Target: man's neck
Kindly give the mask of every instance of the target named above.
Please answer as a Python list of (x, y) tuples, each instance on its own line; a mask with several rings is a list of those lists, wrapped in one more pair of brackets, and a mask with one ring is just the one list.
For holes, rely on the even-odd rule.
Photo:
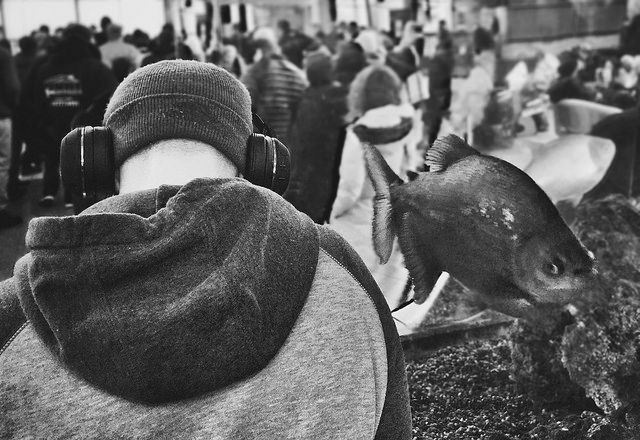
[(181, 139), (162, 141), (149, 148), (142, 151), (126, 160), (120, 168), (120, 194), (149, 189), (156, 188), (162, 185), (183, 185), (197, 178), (231, 178), (239, 175), (235, 166), (223, 155), (211, 146), (192, 140)]

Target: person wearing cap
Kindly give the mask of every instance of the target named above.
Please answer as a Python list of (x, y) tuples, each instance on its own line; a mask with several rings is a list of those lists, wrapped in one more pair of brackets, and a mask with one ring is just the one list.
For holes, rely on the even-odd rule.
[(106, 109), (103, 124), (111, 133), (119, 194), (99, 201), (76, 216), (33, 218), (26, 237), (30, 252), (17, 262), (13, 277), (0, 284), (0, 438), (146, 438), (411, 439), (411, 420), (403, 351), (385, 300), (360, 258), (340, 236), (303, 215), (271, 190), (253, 185), (241, 177), (247, 173), (247, 141), (253, 130), (250, 95), (245, 87), (227, 71), (211, 64), (170, 59), (135, 70), (117, 87)]

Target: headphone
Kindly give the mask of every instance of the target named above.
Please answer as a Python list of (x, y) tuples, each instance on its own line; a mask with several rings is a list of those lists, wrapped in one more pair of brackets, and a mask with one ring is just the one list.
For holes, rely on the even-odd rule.
[[(62, 182), (66, 192), (71, 195), (76, 214), (101, 200), (116, 194), (115, 178), (116, 172), (112, 134), (109, 128), (85, 126), (74, 129), (62, 139), (60, 154), (60, 171)], [(276, 138), (265, 122), (253, 112), (253, 121), (254, 131), (247, 140), (247, 152), (244, 178), (256, 185), (270, 189), (280, 195), (284, 193), (288, 186), (290, 174), (290, 154), (286, 146)]]

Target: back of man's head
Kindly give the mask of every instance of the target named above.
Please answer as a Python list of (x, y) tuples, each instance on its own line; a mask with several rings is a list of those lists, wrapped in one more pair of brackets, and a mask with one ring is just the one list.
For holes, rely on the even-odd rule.
[(109, 16), (103, 16), (100, 21), (100, 26), (102, 30), (106, 31), (107, 28), (112, 22)]
[(116, 168), (120, 168), (125, 161), (150, 146), (173, 139), (193, 141), (210, 146), (228, 159), (240, 173), (244, 173), (248, 138), (253, 131), (250, 96), (246, 88), (230, 74), (223, 69), (211, 64), (194, 61), (170, 60), (152, 64), (139, 69), (127, 76), (115, 91), (107, 107), (103, 123), (112, 133)]
[(122, 36), (122, 27), (117, 24), (113, 23), (109, 25), (108, 26), (106, 31), (107, 33), (107, 37), (109, 41), (114, 41), (119, 40)]
[(277, 26), (279, 30), (280, 30), (285, 34), (290, 32), (291, 30), (291, 26), (289, 21), (285, 19), (282, 19), (277, 22)]

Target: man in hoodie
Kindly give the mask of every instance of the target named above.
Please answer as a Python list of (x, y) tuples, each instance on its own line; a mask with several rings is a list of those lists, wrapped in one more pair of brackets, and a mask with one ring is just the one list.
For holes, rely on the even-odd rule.
[(40, 202), (41, 206), (50, 207), (54, 205), (59, 186), (58, 170), (59, 166), (60, 142), (70, 129), (73, 117), (82, 109), (87, 107), (100, 95), (115, 89), (117, 82), (111, 70), (100, 61), (100, 51), (90, 42), (91, 34), (89, 29), (81, 25), (73, 24), (65, 28), (62, 39), (55, 48), (49, 60), (42, 64), (35, 73), (34, 88), (34, 110), (37, 117), (42, 118), (47, 132), (51, 139), (51, 145), (47, 145), (44, 152), (45, 160), (45, 168), (43, 180), (43, 196)]
[(111, 130), (120, 192), (71, 217), (44, 217), (33, 219), (26, 237), (31, 252), (17, 262), (13, 277), (0, 285), (0, 438), (149, 438), (408, 439), (412, 435), (403, 351), (383, 296), (356, 253), (335, 233), (311, 221), (276, 194), (238, 177), (246, 172), (247, 140), (252, 132), (250, 93), (229, 72), (208, 63), (173, 60), (148, 65), (131, 74), (117, 87), (105, 113), (104, 126)]

